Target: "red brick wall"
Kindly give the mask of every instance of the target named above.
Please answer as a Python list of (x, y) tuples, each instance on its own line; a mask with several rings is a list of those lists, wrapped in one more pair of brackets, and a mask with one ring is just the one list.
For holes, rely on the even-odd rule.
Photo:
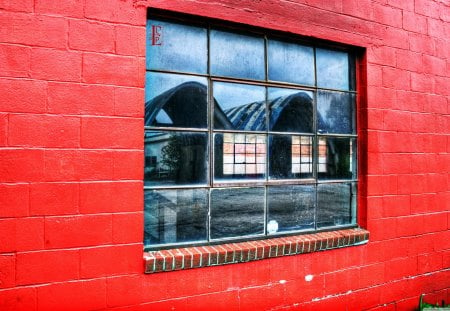
[[(259, 0), (59, 0), (0, 0), (0, 310), (66, 310), (75, 309), (166, 310), (262, 310), (266, 309), (337, 310), (413, 310), (421, 293), (426, 293), (428, 302), (445, 299), (449, 304), (450, 284), (450, 4), (447, 0), (306, 0), (279, 1)], [(367, 90), (360, 91), (367, 96), (359, 110), (362, 149), (360, 181), (362, 222), (371, 233), (368, 245), (238, 264), (148, 275), (143, 274), (142, 242), (143, 228), (143, 131), (145, 36), (146, 11), (148, 6), (248, 24), (366, 47)], [(305, 281), (305, 275), (313, 275), (312, 281)]]

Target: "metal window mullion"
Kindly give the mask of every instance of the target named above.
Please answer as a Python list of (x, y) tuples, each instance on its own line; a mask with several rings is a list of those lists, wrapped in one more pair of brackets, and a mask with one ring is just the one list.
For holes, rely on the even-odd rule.
[(348, 138), (357, 138), (357, 135), (355, 134), (350, 134), (332, 133), (318, 133), (317, 136), (320, 137), (331, 137)]
[(144, 185), (144, 190), (174, 190), (193, 189), (207, 189), (210, 187), (209, 186), (204, 184), (200, 185), (192, 185), (186, 184), (188, 185), (170, 185), (152, 186)]
[(214, 129), (213, 131), (216, 133), (227, 133), (244, 134), (248, 135), (253, 134), (267, 134), (267, 131), (254, 131), (242, 130), (224, 129)]
[(318, 140), (318, 129), (317, 122), (318, 124), (317, 99), (317, 69), (316, 52), (316, 48), (314, 45), (313, 49), (314, 71), (314, 85), (316, 89), (313, 94), (313, 131), (314, 135), (312, 147), (313, 161), (313, 178), (315, 179), (314, 192), (314, 230), (318, 229), (317, 222), (318, 224), (318, 167), (319, 163)]
[(167, 131), (171, 132), (175, 131), (190, 132), (201, 132), (206, 133), (208, 132), (208, 128), (198, 129), (200, 128), (195, 128), (175, 127), (160, 127), (148, 126), (144, 126), (144, 130), (147, 131)]
[(209, 74), (207, 73), (205, 74), (192, 72), (188, 72), (178, 71), (158, 69), (147, 69), (146, 72), (149, 73), (157, 73), (170, 74), (174, 74), (188, 76), (205, 77), (209, 77)]
[(268, 56), (268, 40), (267, 36), (264, 36), (265, 45), (264, 46), (265, 52), (264, 50), (265, 62), (265, 81), (267, 84), (265, 87), (265, 127), (266, 131), (265, 138), (266, 143), (265, 145), (266, 151), (265, 160), (266, 158), (265, 165), (265, 177), (266, 185), (264, 187), (265, 192), (264, 193), (264, 225), (263, 223), (264, 230), (264, 234), (266, 237), (268, 233), (267, 230), (268, 216), (269, 212), (268, 199), (269, 187), (267, 183), (269, 180), (269, 154), (270, 150), (269, 145), (270, 116), (269, 102), (268, 97), (269, 97), (268, 92), (269, 66), (268, 61), (269, 63)]
[(214, 124), (213, 119), (214, 111), (213, 88), (211, 78), (211, 68), (210, 37), (211, 28), (208, 23), (207, 30), (207, 69), (208, 95), (207, 100), (208, 106), (207, 110), (208, 114), (208, 133), (209, 151), (208, 149), (209, 161), (207, 169), (209, 173), (208, 188), (208, 195), (207, 218), (207, 227), (206, 225), (207, 233), (206, 238), (209, 244), (211, 240), (211, 208), (212, 186), (213, 182), (215, 161), (214, 156), (214, 137), (212, 129)]

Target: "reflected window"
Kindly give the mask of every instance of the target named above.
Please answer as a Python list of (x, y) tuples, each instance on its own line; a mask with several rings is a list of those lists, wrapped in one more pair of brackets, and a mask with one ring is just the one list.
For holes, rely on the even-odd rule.
[(269, 150), (270, 151), (269, 164), (270, 179), (301, 179), (313, 177), (313, 137), (309, 136), (285, 135), (271, 135)]
[(233, 241), (328, 229), (356, 226), (357, 153), (356, 103), (355, 56), (350, 47), (331, 48), (327, 45), (260, 32), (252, 33), (244, 29), (219, 27), (206, 21), (189, 21), (152, 16), (147, 23), (147, 50), (146, 54), (144, 164), (145, 222), (144, 243), (147, 251), (183, 245), (206, 245), (226, 241)]
[(219, 180), (236, 179), (260, 179), (265, 177), (266, 165), (266, 135), (230, 133), (219, 134), (218, 132), (215, 136), (215, 179)]
[(292, 147), (291, 145), (292, 153), (292, 174), (308, 173), (312, 173), (312, 164), (313, 166), (312, 157), (312, 137), (302, 136), (292, 136)]

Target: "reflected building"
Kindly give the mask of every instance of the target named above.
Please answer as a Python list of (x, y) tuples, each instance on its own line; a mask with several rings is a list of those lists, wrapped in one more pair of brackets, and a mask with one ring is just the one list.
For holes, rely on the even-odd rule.
[[(207, 240), (208, 176), (213, 176), (214, 181), (282, 179), (314, 178), (314, 147), (317, 143), (317, 178), (330, 179), (352, 178), (353, 139), (314, 136), (314, 117), (319, 126), (329, 121), (322, 114), (326, 107), (314, 114), (313, 92), (291, 89), (267, 88), (268, 99), (245, 103), (220, 104), (214, 96), (213, 115), (213, 136), (214, 172), (209, 172), (208, 123), (208, 91), (206, 85), (195, 81), (186, 81), (168, 90), (146, 102), (145, 125), (155, 128), (145, 132), (145, 186), (159, 186), (198, 185), (206, 188), (195, 190), (154, 190), (146, 192), (146, 210), (145, 239), (147, 244), (174, 243), (184, 241)], [(269, 213), (279, 221), (281, 231), (300, 230), (314, 227), (314, 191), (312, 186), (293, 186), (289, 188), (270, 188), (273, 195), (269, 205)], [(211, 222), (212, 238), (235, 236), (239, 227), (239, 234), (256, 234), (261, 232), (263, 225), (262, 221), (254, 221), (263, 209), (263, 204), (257, 205), (249, 213), (254, 215), (248, 219), (255, 223), (251, 225), (244, 222), (246, 216), (234, 211), (239, 191), (235, 188), (226, 190), (211, 190), (211, 201), (223, 200), (221, 211), (212, 208), (212, 218)], [(336, 201), (335, 186), (320, 186), (320, 199), (325, 205), (336, 206), (336, 204), (326, 204), (327, 199)], [(326, 226), (346, 216), (335, 217), (340, 213), (331, 209), (322, 213), (319, 225)], [(347, 207), (347, 191), (341, 205)], [(228, 209), (224, 207), (226, 202), (233, 203)], [(257, 202), (256, 195), (251, 195), (253, 202)], [(251, 191), (243, 187), (240, 191)], [(344, 213), (349, 210), (340, 207)], [(194, 131), (189, 128), (201, 129)], [(160, 130), (154, 127), (166, 128)], [(249, 201), (246, 206), (252, 206)]]
[[(274, 179), (311, 177), (313, 173), (313, 137), (308, 135), (269, 135), (267, 139), (262, 135), (224, 133), (215, 135), (215, 177), (219, 179), (228, 178), (264, 178), (266, 174), (266, 158), (269, 162), (269, 177)], [(313, 133), (314, 122), (312, 93), (301, 90), (290, 90), (290, 94), (276, 97), (268, 100), (242, 104), (228, 109), (222, 109), (221, 105), (214, 99), (214, 128), (222, 130), (255, 131), (263, 131), (267, 128), (273, 132), (282, 132)], [(196, 128), (206, 127), (207, 106), (207, 86), (198, 82), (185, 82), (162, 93), (146, 103), (145, 125), (150, 126)], [(151, 175), (162, 177), (169, 175), (171, 168), (162, 162), (163, 149), (174, 135), (167, 131), (152, 133), (146, 136), (146, 181), (152, 180)], [(336, 148), (333, 141), (320, 138), (318, 142), (318, 173), (337, 171), (332, 164), (338, 162)], [(201, 147), (197, 152), (193, 152), (195, 143), (185, 141), (177, 145), (184, 145), (185, 154), (204, 160)], [(196, 171), (188, 168), (192, 161), (183, 164), (184, 172), (179, 172), (176, 183), (186, 183), (190, 178), (186, 176)], [(319, 111), (318, 124), (325, 124)], [(265, 151), (269, 143), (268, 156)], [(343, 153), (352, 153), (344, 149)]]

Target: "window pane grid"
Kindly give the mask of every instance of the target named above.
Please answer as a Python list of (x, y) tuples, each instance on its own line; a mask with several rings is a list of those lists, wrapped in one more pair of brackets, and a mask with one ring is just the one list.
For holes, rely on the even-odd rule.
[[(153, 123), (145, 125), (146, 134), (156, 131), (181, 135), (191, 135), (198, 131), (208, 136), (201, 144), (189, 142), (178, 143), (179, 149), (191, 156), (190, 162), (200, 154), (207, 154), (206, 178), (194, 170), (189, 170), (190, 179), (204, 184), (161, 184), (161, 180), (152, 184), (145, 184), (145, 191), (191, 191), (202, 188), (207, 192), (205, 237), (189, 242), (193, 244), (226, 240), (236, 240), (252, 237), (310, 231), (322, 228), (354, 226), (356, 210), (356, 153), (355, 104), (351, 104), (351, 111), (346, 120), (352, 127), (352, 133), (320, 132), (318, 128), (321, 121), (317, 105), (317, 94), (322, 91), (333, 92), (337, 94), (351, 94), (355, 102), (353, 58), (347, 53), (288, 42), (278, 44), (279, 52), (269, 57), (270, 42), (278, 42), (268, 36), (237, 35), (247, 39), (260, 38), (263, 45), (262, 71), (241, 71), (235, 74), (229, 67), (211, 67), (220, 52), (215, 48), (215, 56), (211, 56), (211, 33), (215, 31), (222, 40), (233, 33), (205, 28), (206, 38), (206, 72), (199, 64), (195, 70), (184, 70), (180, 67), (175, 70), (163, 68), (147, 68), (147, 75), (165, 74), (207, 79), (192, 87), (191, 93), (206, 94), (205, 122), (197, 117), (190, 120), (188, 111), (186, 118), (179, 122), (172, 115), (177, 105), (169, 106), (174, 96), (164, 100), (160, 113)], [(293, 89), (302, 92), (312, 92), (312, 132), (276, 130), (269, 116), (273, 109), (269, 96), (269, 88)], [(275, 70), (276, 63), (286, 47), (291, 50), (284, 55), (286, 59), (295, 54), (308, 53), (308, 49), (296, 49), (296, 46), (311, 48), (313, 83), (290, 80), (284, 81)], [(264, 98), (237, 102), (231, 106), (221, 106), (225, 102), (215, 97), (215, 83), (253, 85), (264, 89)], [(277, 196), (283, 199), (286, 195), (296, 203), (291, 208), (297, 209), (309, 202), (313, 217), (299, 212), (299, 218), (306, 222), (302, 225), (289, 225), (283, 219), (283, 208), (273, 207), (276, 215), (280, 215), (280, 222), (269, 217), (270, 206), (275, 206)], [(271, 178), (271, 138), (285, 136), (289, 141), (286, 151), (278, 155), (289, 164), (289, 174), (282, 174), (276, 179)], [(248, 204), (241, 205), (241, 210), (253, 206), (244, 217), (233, 216), (234, 207), (230, 204), (229, 213), (220, 212), (220, 216), (215, 216), (216, 206), (230, 203), (234, 196), (238, 199), (253, 197)], [(146, 247), (185, 244), (190, 233), (181, 234), (171, 241), (169, 231), (164, 242), (146, 242)], [(341, 198), (338, 216), (328, 219), (326, 206), (333, 195)], [(285, 187), (311, 191), (313, 199), (295, 199), (299, 195), (294, 191), (286, 193)], [(155, 169), (158, 165), (159, 158), (146, 152), (146, 169)], [(338, 148), (337, 155), (344, 160), (330, 166), (329, 157), (335, 155)], [(329, 64), (343, 69), (343, 73), (330, 71)], [(230, 54), (223, 56), (233, 62), (242, 61)], [(165, 210), (166, 219), (174, 219), (170, 208)], [(236, 232), (226, 232), (219, 228), (233, 227), (237, 227)], [(216, 188), (216, 184), (221, 186), (229, 182), (228, 177), (234, 177), (227, 188)], [(218, 119), (230, 122), (217, 129)], [(339, 58), (334, 63), (325, 57), (330, 54)], [(349, 77), (348, 81), (338, 82), (343, 75)], [(248, 50), (244, 48), (239, 50), (243, 58)], [(218, 144), (215, 137), (220, 134), (222, 139)], [(321, 59), (317, 60), (317, 50), (320, 50)], [(262, 197), (262, 203), (257, 203), (256, 197)], [(336, 122), (329, 121), (328, 126), (333, 127)], [(237, 191), (246, 194), (237, 197)], [(218, 111), (222, 112), (221, 118), (217, 118)], [(218, 168), (221, 172), (219, 179), (217, 174)], [(159, 97), (163, 93), (149, 96)], [(278, 78), (271, 79), (271, 73)], [(342, 214), (348, 209), (349, 215)], [(257, 218), (255, 223), (248, 221)], [(320, 176), (330, 174), (324, 179)], [(286, 104), (296, 105), (293, 101)], [(351, 203), (345, 201), (347, 196)], [(285, 184), (290, 181), (291, 186)], [(206, 141), (206, 146), (201, 145)]]

